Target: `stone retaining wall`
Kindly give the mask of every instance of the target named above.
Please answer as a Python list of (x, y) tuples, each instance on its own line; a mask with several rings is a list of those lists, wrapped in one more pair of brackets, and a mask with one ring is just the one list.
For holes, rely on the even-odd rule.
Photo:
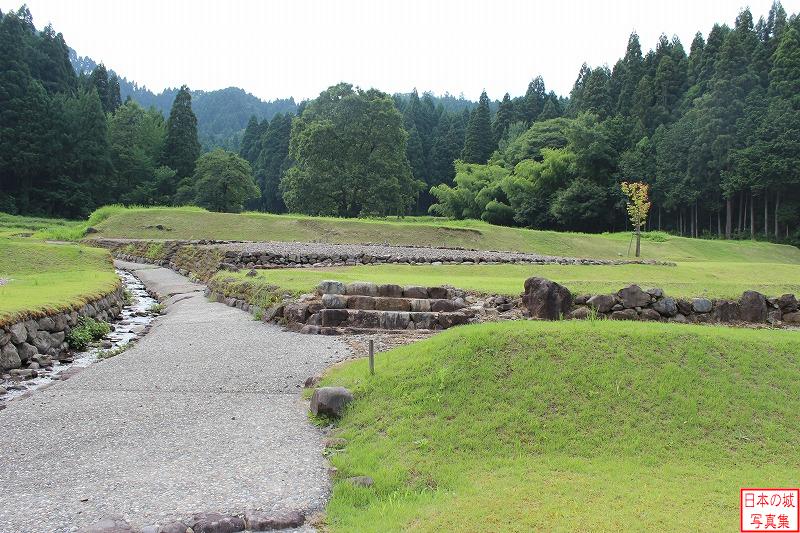
[(800, 324), (800, 312), (796, 295), (786, 294), (779, 297), (768, 297), (756, 291), (745, 291), (738, 300), (698, 298), (684, 299), (668, 297), (661, 288), (642, 289), (637, 285), (631, 285), (611, 294), (586, 294), (575, 297), (564, 287), (554, 282), (541, 278), (529, 278), (525, 283), (525, 292), (523, 300), (527, 315), (535, 318), (550, 319), (567, 318), (584, 319), (593, 316), (618, 320), (641, 320), (686, 323), (762, 324), (795, 326)]
[(21, 368), (34, 363), (45, 367), (53, 358), (59, 359), (66, 355), (68, 347), (65, 339), (71, 328), (77, 324), (79, 318), (86, 316), (109, 322), (120, 314), (124, 305), (123, 287), (121, 285), (113, 291), (105, 296), (87, 303), (81, 307), (19, 322), (0, 327), (0, 367), (4, 372), (19, 373)]
[(130, 261), (154, 263), (181, 271), (191, 272), (201, 279), (208, 279), (218, 270), (320, 267), (384, 264), (571, 264), (594, 265), (641, 264), (675, 265), (674, 263), (646, 260), (611, 260), (550, 256), (528, 253), (403, 246), (312, 243), (201, 241), (154, 241), (111, 239), (93, 239), (90, 243), (111, 249), (116, 257)]

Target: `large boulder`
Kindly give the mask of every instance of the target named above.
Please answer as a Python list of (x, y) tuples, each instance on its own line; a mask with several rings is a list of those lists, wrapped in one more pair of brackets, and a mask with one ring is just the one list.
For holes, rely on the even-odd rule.
[(641, 320), (656, 321), (661, 320), (661, 314), (654, 309), (650, 308), (646, 308), (641, 311), (640, 316)]
[(748, 322), (765, 322), (767, 315), (767, 310), (766, 299), (764, 295), (755, 291), (745, 291), (740, 301), (740, 314), (741, 320)]
[(800, 324), (800, 311), (795, 311), (795, 312), (783, 314), (782, 318), (783, 322), (790, 324)]
[(324, 327), (336, 327), (348, 322), (349, 314), (346, 309), (324, 309), (319, 312), (320, 318), (320, 325)]
[(241, 517), (234, 515), (225, 515), (220, 513), (213, 512), (209, 513), (197, 513), (190, 519), (181, 521), (195, 533), (233, 533), (245, 530), (246, 525), (244, 521)]
[(422, 312), (418, 312), (411, 315), (415, 328), (416, 329), (434, 329), (438, 322), (438, 313)]
[(262, 511), (247, 511), (245, 514), (245, 520), (246, 526), (249, 530), (258, 531), (267, 531), (297, 528), (303, 525), (305, 518), (301, 512), (295, 511), (273, 514)]
[(452, 313), (439, 313), (438, 321), (442, 328), (447, 329), (459, 325), (467, 324), (469, 321), (469, 317), (462, 313), (456, 312)]
[(349, 390), (343, 387), (323, 387), (315, 389), (310, 404), (310, 409), (313, 415), (322, 415), (334, 417), (341, 417), (347, 404), (353, 400), (353, 395)]
[(623, 310), (615, 311), (611, 314), (610, 318), (613, 320), (639, 320), (639, 315), (635, 309), (625, 309)]
[(606, 313), (610, 311), (616, 303), (616, 300), (614, 296), (609, 294), (602, 294), (593, 296), (587, 300), (587, 304), (601, 313)]
[(707, 313), (711, 311), (713, 304), (709, 299), (705, 298), (692, 298), (692, 310), (696, 313)]
[(738, 302), (727, 300), (721, 300), (716, 303), (714, 311), (714, 316), (717, 321), (722, 322), (734, 322), (740, 320), (740, 306)]
[(456, 304), (453, 300), (445, 299), (430, 299), (430, 310), (433, 312), (452, 312), (463, 307)]
[(388, 330), (406, 330), (410, 321), (410, 315), (408, 312), (386, 311), (383, 315), (382, 326)]
[(777, 299), (777, 304), (783, 313), (792, 313), (798, 311), (799, 307), (797, 297), (793, 294), (784, 294)]
[(430, 312), (431, 308), (431, 304), (429, 299), (411, 299), (410, 302), (410, 310), (413, 312)]
[(28, 336), (28, 332), (26, 328), (24, 323), (17, 323), (12, 325), (8, 328), (11, 338), (11, 342), (18, 344), (26, 341)]
[(428, 294), (431, 299), (448, 299), (448, 291), (446, 287), (427, 287)]
[(348, 296), (347, 301), (347, 308), (352, 309), (371, 310), (375, 310), (375, 298), (367, 296)]
[(405, 298), (422, 299), (426, 299), (429, 297), (427, 288), (419, 286), (406, 286), (403, 290), (403, 295)]
[(401, 298), (389, 297), (379, 297), (375, 299), (375, 309), (385, 311), (404, 311), (406, 312), (411, 310), (410, 300)]
[(531, 277), (526, 280), (524, 286), (525, 292), (522, 298), (523, 303), (528, 310), (531, 317), (549, 320), (556, 320), (565, 317), (569, 314), (572, 303), (572, 296), (569, 290), (557, 283), (543, 278)]
[(403, 293), (403, 289), (401, 286), (394, 284), (383, 284), (377, 286), (378, 296), (382, 297), (397, 298), (402, 297)]
[(307, 303), (292, 303), (285, 305), (283, 315), (289, 323), (305, 323), (305, 322), (309, 315)]
[(584, 306), (580, 306), (570, 312), (571, 313), (567, 316), (571, 319), (585, 319), (589, 317), (590, 311), (589, 307)]
[(634, 284), (620, 290), (617, 295), (622, 302), (623, 307), (630, 309), (638, 307), (645, 307), (651, 302), (651, 295), (642, 290), (639, 286)]
[(343, 295), (339, 294), (331, 294), (330, 293), (322, 295), (322, 303), (325, 308), (334, 309), (343, 309), (347, 307), (347, 297)]
[(673, 298), (669, 297), (665, 297), (658, 300), (652, 304), (652, 309), (658, 312), (660, 315), (668, 317), (674, 317), (678, 312), (678, 307), (676, 302)]
[(383, 312), (376, 312), (368, 310), (357, 310), (352, 312), (349, 318), (350, 324), (355, 327), (374, 329), (378, 329), (382, 327), (382, 318)]
[(346, 293), (349, 297), (350, 295), (359, 296), (371, 296), (373, 297), (378, 296), (378, 288), (375, 283), (367, 282), (351, 282), (346, 287)]
[(35, 358), (38, 354), (37, 348), (30, 344), (23, 342), (17, 346), (17, 350), (21, 361), (24, 363)]
[(346, 293), (346, 286), (342, 283), (338, 281), (330, 280), (325, 280), (320, 282), (317, 288), (317, 292), (322, 295), (327, 294), (338, 294), (342, 295)]
[(0, 350), (0, 367), (3, 370), (8, 370), (20, 368), (21, 362), (17, 349), (12, 343), (6, 343)]

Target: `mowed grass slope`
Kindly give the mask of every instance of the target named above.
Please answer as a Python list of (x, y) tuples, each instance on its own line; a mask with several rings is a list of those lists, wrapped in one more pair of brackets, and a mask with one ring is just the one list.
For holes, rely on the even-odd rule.
[(61, 231), (80, 226), (80, 221), (76, 221), (61, 219), (57, 219), (11, 215), (6, 213), (0, 212), (0, 238), (5, 237), (21, 236), (28, 235), (47, 229), (54, 231)]
[[(795, 453), (800, 436), (800, 334), (791, 332), (603, 321), (493, 323), (452, 328), (428, 340), (376, 355), (376, 376), (369, 376), (365, 359), (347, 363), (331, 370), (322, 385), (343, 385), (354, 391), (355, 399), (334, 433), (348, 441), (344, 449), (332, 452), (331, 460), (338, 472), (326, 518), (332, 531), (726, 531), (737, 531), (740, 486), (796, 486), (800, 473), (800, 454)], [(343, 479), (360, 475), (374, 477), (372, 488), (354, 487)]]
[(245, 272), (219, 272), (216, 277), (221, 280), (230, 279), (274, 288), (274, 292), (298, 294), (312, 292), (320, 281), (330, 279), (346, 282), (365, 281), (406, 285), (417, 284), (429, 286), (451, 285), (481, 293), (518, 295), (522, 292), (525, 279), (532, 276), (544, 277), (563, 284), (576, 295), (585, 293), (596, 294), (614, 292), (634, 282), (645, 288), (659, 287), (672, 297), (705, 297), (738, 299), (745, 290), (757, 290), (769, 296), (777, 296), (787, 293), (800, 294), (800, 265), (788, 264), (772, 264), (697, 262), (693, 263), (680, 263), (676, 266), (630, 265), (591, 266), (585, 265), (449, 265), (433, 266), (389, 265), (338, 267), (319, 269), (287, 269), (259, 270), (257, 277), (248, 277)]
[(10, 280), (0, 286), (0, 325), (15, 322), (21, 319), (75, 306), (79, 306), (112, 290), (118, 285), (119, 279), (114, 270), (111, 257), (107, 250), (69, 244), (62, 245), (39, 242), (22, 242), (0, 238), (0, 278)]
[[(475, 249), (532, 252), (548, 255), (617, 259), (628, 256), (630, 233), (601, 235), (532, 230), (497, 226), (478, 221), (453, 221), (428, 217), (412, 217), (405, 219), (345, 219), (257, 213), (233, 214), (208, 212), (194, 208), (116, 208), (94, 226), (99, 232), (98, 237), (164, 239), (211, 239), (265, 241), (291, 241), (343, 243), (379, 243), (470, 248)], [(678, 261), (695, 261), (785, 263), (800, 264), (800, 249), (790, 246), (748, 241), (712, 241), (668, 236), (664, 242), (646, 240), (642, 245), (643, 258)], [(159, 224), (166, 229), (156, 229)]]

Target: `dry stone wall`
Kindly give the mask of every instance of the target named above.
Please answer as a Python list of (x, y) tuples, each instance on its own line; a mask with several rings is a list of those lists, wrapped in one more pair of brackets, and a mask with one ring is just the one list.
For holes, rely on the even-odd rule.
[(33, 363), (41, 367), (46, 366), (53, 359), (62, 359), (67, 356), (68, 345), (65, 337), (77, 323), (79, 318), (85, 316), (109, 322), (120, 314), (124, 305), (123, 289), (120, 285), (117, 289), (103, 297), (87, 303), (79, 308), (29, 319), (0, 327), (0, 366), (3, 372), (12, 375), (23, 375)]
[(640, 320), (688, 323), (764, 324), (794, 326), (800, 325), (800, 313), (796, 296), (791, 294), (770, 298), (756, 291), (745, 291), (738, 300), (698, 298), (684, 299), (670, 297), (660, 288), (643, 289), (637, 285), (631, 285), (609, 294), (585, 294), (574, 297), (565, 287), (545, 278), (531, 278), (526, 281), (523, 299), (527, 315), (536, 318), (546, 319), (569, 318), (582, 319), (595, 316), (619, 320)]
[(138, 262), (153, 263), (169, 267), (184, 274), (192, 273), (200, 279), (208, 279), (218, 270), (320, 267), (383, 264), (571, 264), (597, 265), (626, 264), (649, 264), (674, 265), (670, 263), (647, 260), (610, 260), (562, 257), (525, 253), (424, 247), (394, 246), (371, 244), (336, 244), (318, 243), (199, 241), (155, 241), (108, 239), (93, 239), (91, 243), (110, 248), (117, 258)]

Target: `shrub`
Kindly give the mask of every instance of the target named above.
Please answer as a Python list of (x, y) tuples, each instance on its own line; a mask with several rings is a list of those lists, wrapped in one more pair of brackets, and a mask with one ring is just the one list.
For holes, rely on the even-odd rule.
[(66, 340), (72, 350), (79, 351), (83, 351), (94, 341), (98, 340), (110, 332), (111, 329), (108, 323), (88, 317), (81, 317), (78, 321), (77, 325), (70, 330), (66, 337)]

